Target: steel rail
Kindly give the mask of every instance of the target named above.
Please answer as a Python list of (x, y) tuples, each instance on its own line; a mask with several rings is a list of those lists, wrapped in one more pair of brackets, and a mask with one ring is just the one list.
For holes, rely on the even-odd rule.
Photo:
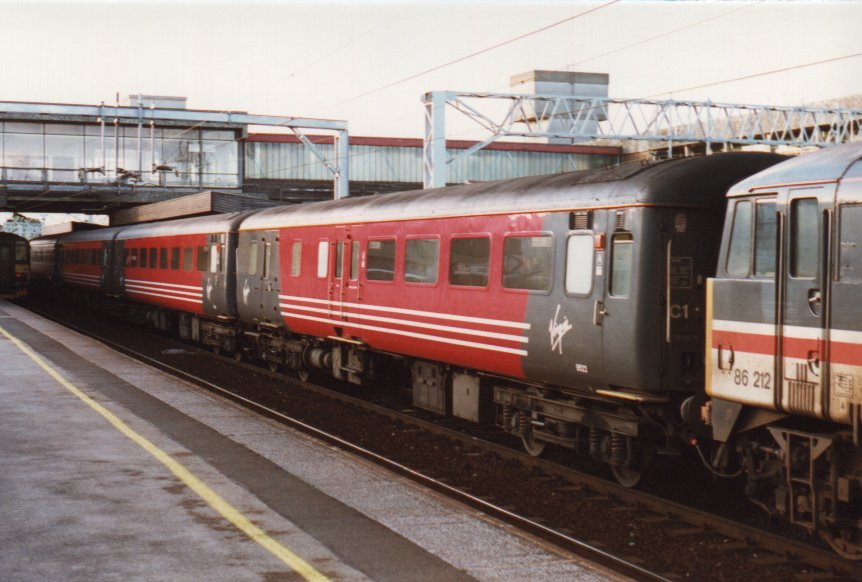
[[(706, 512), (635, 489), (629, 489), (610, 481), (471, 435), (327, 388), (280, 374), (185, 344), (178, 344), (210, 356), (214, 356), (323, 396), (356, 406), (366, 411), (415, 426), (437, 435), (455, 440), (462, 444), (475, 446), (580, 486), (702, 529), (706, 532), (716, 533), (787, 558), (799, 561), (840, 576), (862, 580), (862, 565), (845, 561), (832, 552), (767, 531)], [(665, 578), (583, 542), (465, 492), (284, 414), (201, 378), (77, 326), (58, 321), (52, 315), (27, 307), (77, 332), (97, 340), (123, 353), (243, 404), (263, 414), (372, 461), (428, 487), (453, 497), (466, 504), (531, 533), (564, 549), (639, 580), (667, 580)]]

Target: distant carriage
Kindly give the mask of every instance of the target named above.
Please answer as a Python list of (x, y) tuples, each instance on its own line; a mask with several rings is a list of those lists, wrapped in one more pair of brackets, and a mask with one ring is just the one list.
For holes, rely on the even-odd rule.
[(0, 232), (0, 298), (6, 299), (26, 296), (30, 277), (30, 252), (28, 241), (24, 238), (11, 233)]

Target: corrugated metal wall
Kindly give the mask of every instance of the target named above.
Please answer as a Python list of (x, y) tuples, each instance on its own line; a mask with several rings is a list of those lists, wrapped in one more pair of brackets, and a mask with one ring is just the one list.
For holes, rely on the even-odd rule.
[[(452, 163), (449, 173), (449, 182), (461, 182), (469, 180), (484, 181), (579, 170), (605, 166), (616, 162), (618, 157), (609, 155), (510, 151), (485, 149)], [(301, 144), (246, 142), (245, 178), (254, 179), (330, 180), (332, 176), (308, 148)], [(422, 182), (422, 149), (414, 147), (387, 147), (360, 145), (351, 145), (350, 181), (363, 181)], [(331, 145), (317, 145), (327, 158), (331, 158), (333, 149)], [(451, 155), (461, 150), (448, 150)]]

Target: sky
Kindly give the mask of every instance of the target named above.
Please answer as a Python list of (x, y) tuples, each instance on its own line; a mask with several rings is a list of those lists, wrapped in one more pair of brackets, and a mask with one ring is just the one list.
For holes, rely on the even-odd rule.
[[(425, 128), (421, 95), (431, 90), (508, 92), (510, 76), (536, 69), (609, 73), (611, 98), (649, 97), (769, 105), (797, 105), (862, 93), (862, 1), (645, 2), (633, 0), (526, 2), (499, 0), (448, 2), (399, 0), (339, 2), (104, 1), (0, 2), (2, 16), (0, 100), (97, 104), (115, 102), (115, 94), (185, 95), (190, 109), (242, 110), (249, 113), (348, 120), (350, 135), (422, 137)], [(485, 136), (454, 120), (447, 124), (449, 138), (478, 139)]]

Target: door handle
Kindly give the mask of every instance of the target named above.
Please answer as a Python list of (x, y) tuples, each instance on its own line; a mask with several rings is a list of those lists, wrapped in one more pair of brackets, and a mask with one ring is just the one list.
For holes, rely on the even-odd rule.
[(810, 289), (808, 292), (808, 297), (807, 299), (810, 311), (815, 315), (818, 316), (820, 315), (820, 308), (822, 301), (822, 292), (818, 289)]
[(605, 309), (603, 301), (597, 300), (594, 305), (594, 325), (599, 326), (603, 325), (603, 320), (605, 316), (609, 315), (609, 312)]

